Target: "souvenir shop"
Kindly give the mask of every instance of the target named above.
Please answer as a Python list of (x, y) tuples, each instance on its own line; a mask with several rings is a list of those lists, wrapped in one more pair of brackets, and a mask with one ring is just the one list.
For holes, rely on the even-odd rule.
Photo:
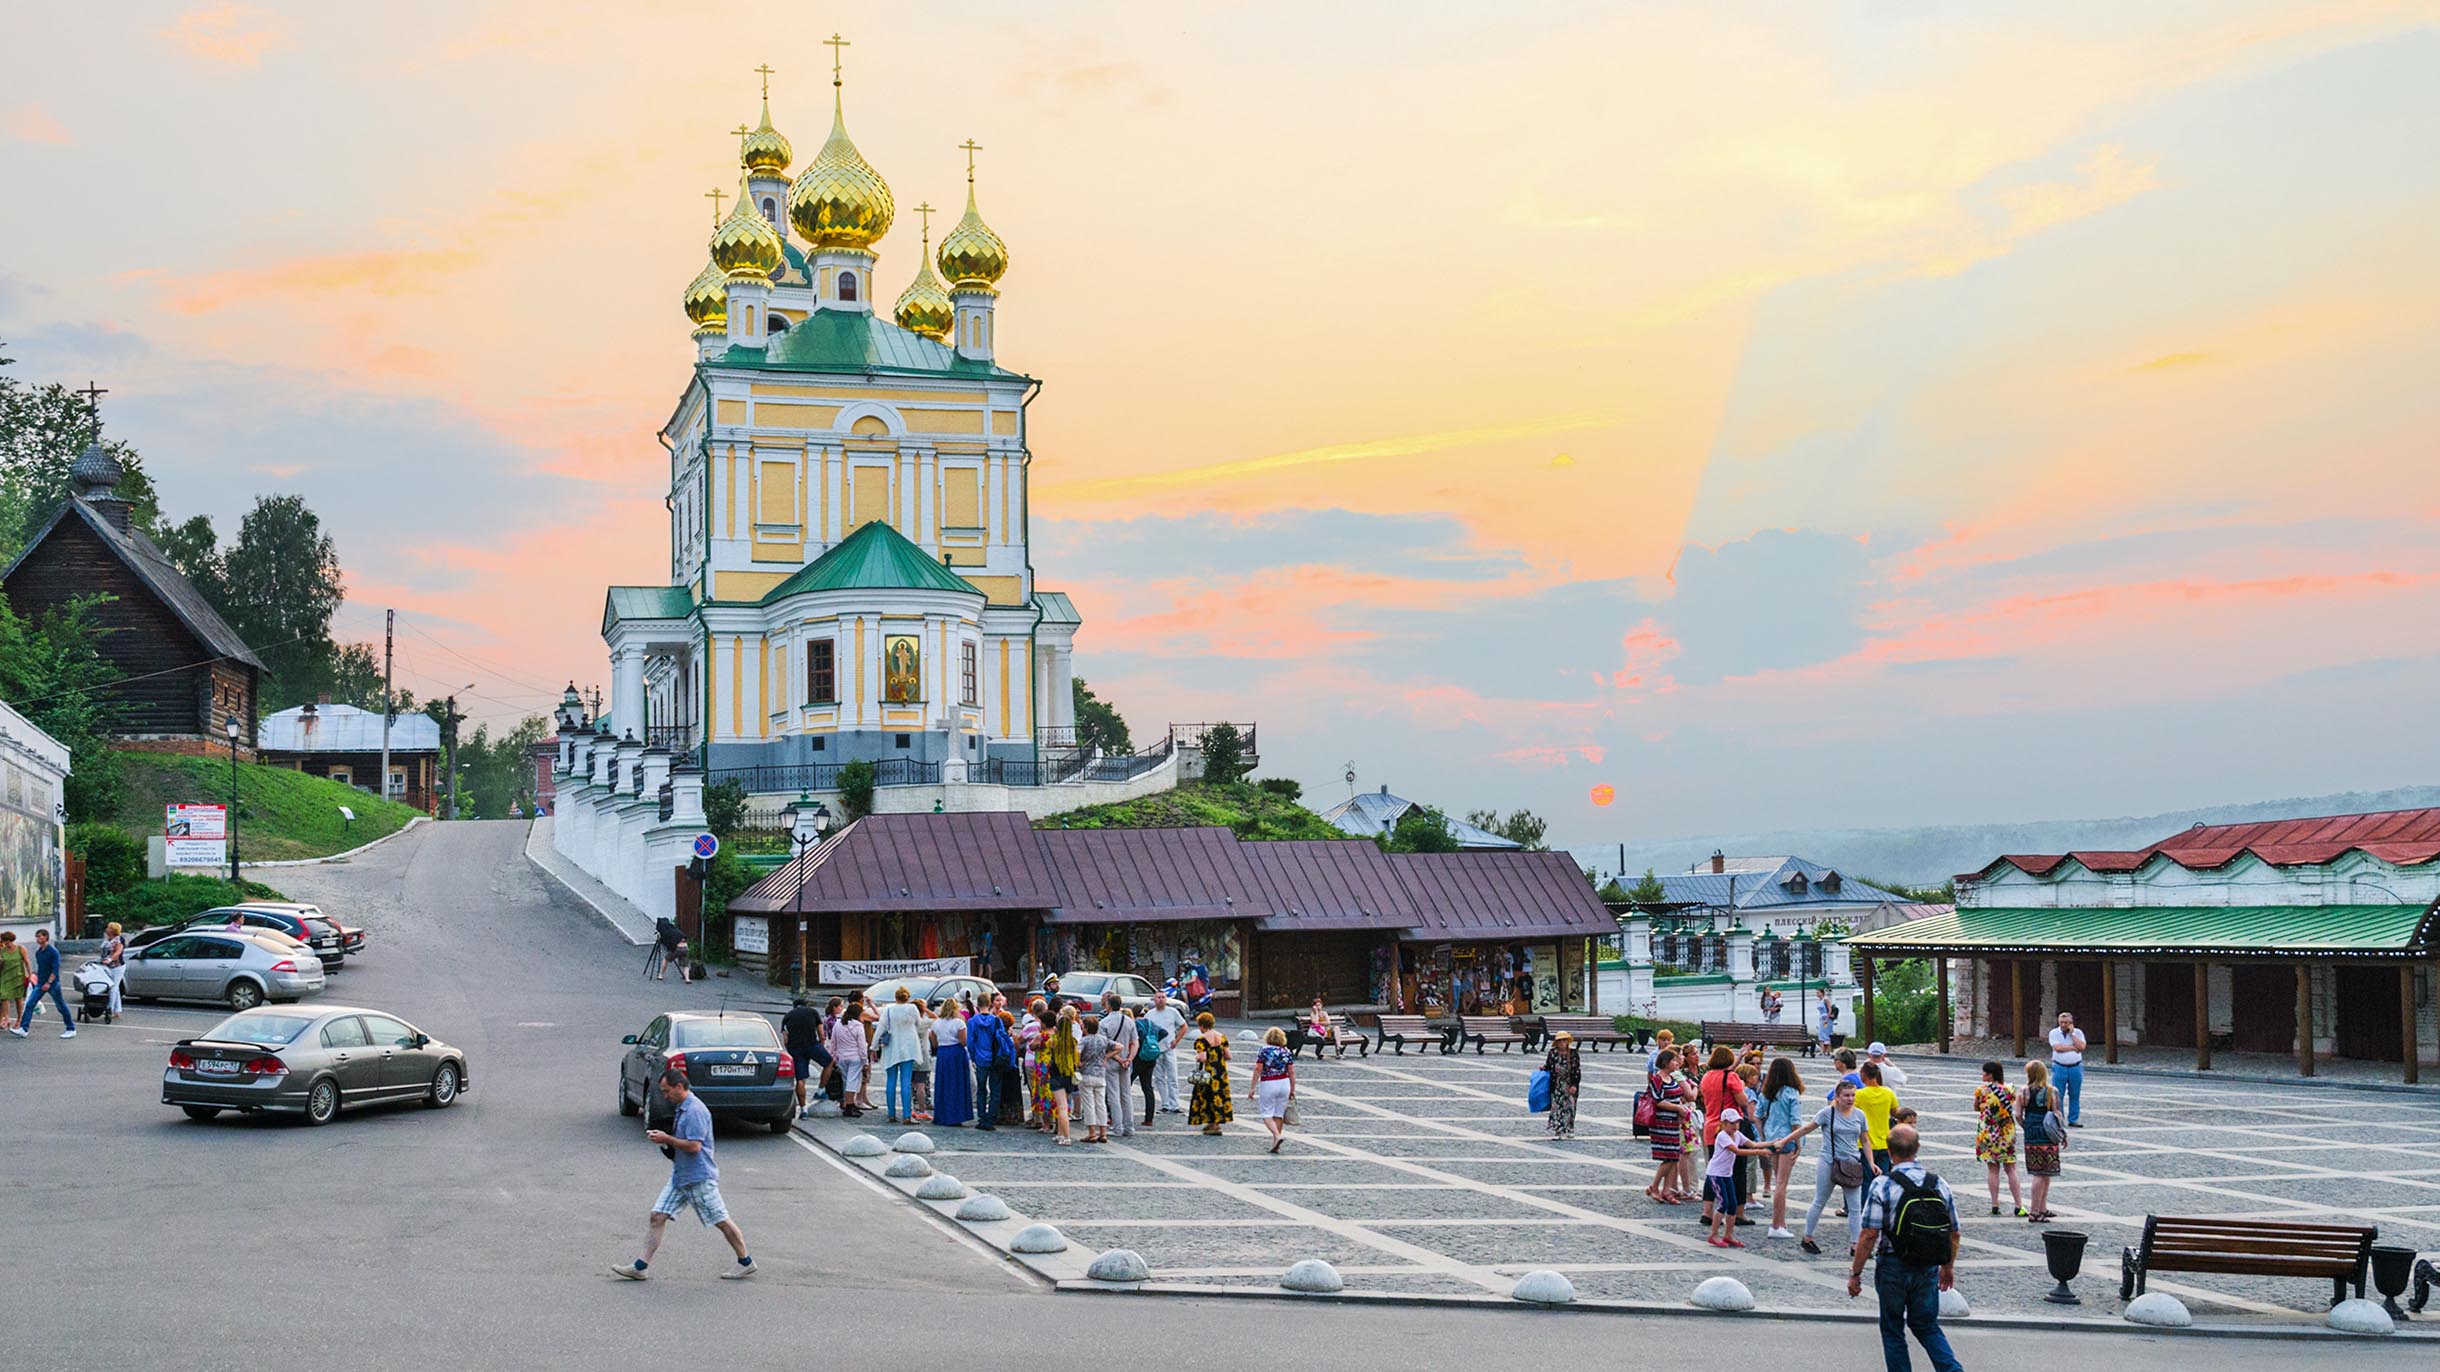
[(1396, 1004), (1401, 1011), (1428, 1015), (1523, 1015), (1588, 1012), (1585, 970), (1588, 941), (1580, 937), (1539, 941), (1440, 943), (1406, 942), (1399, 946), (1400, 976)]
[[(811, 916), (809, 956), (815, 961), (890, 961), (972, 957), (974, 974), (1002, 983), (1017, 983), (1029, 975), (1022, 963), (1038, 913), (1031, 911), (927, 911), (821, 914)], [(773, 929), (793, 929), (792, 915), (783, 910), (772, 914)]]
[(1223, 1014), (1237, 1012), (1245, 971), (1245, 921), (1224, 919), (1138, 920), (1125, 923), (1073, 922), (1039, 925), (1033, 938), (1038, 972), (1124, 972), (1142, 976), (1157, 986), (1200, 970), (1213, 987), (1216, 1006)]

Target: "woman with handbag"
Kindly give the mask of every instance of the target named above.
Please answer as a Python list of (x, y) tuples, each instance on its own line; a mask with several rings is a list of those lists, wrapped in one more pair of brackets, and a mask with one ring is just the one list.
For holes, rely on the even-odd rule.
[(1294, 1096), (1295, 1082), (1293, 1055), (1287, 1047), (1287, 1037), (1284, 1030), (1274, 1027), (1264, 1033), (1264, 1046), (1258, 1053), (1249, 1099), (1256, 1102), (1259, 1114), (1273, 1141), (1269, 1151), (1277, 1154), (1284, 1141), (1285, 1118)]
[(1577, 1043), (1570, 1032), (1562, 1030), (1553, 1034), (1542, 1070), (1547, 1074), (1549, 1086), (1548, 1129), (1554, 1138), (1564, 1140), (1572, 1138), (1580, 1092), (1581, 1064)]
[(1214, 1016), (1206, 1012), (1197, 1015), (1195, 1022), (1199, 1031), (1193, 1042), (1197, 1063), (1189, 1077), (1192, 1092), (1189, 1105), (1189, 1123), (1200, 1126), (1205, 1135), (1219, 1135), (1222, 1131), (1221, 1126), (1233, 1120), (1233, 1107), (1228, 1076), (1229, 1046), (1225, 1035), (1216, 1029)]
[(2018, 1133), (2015, 1095), (2005, 1085), (2003, 1064), (1995, 1060), (1982, 1064), (1982, 1076), (1973, 1097), (1979, 1124), (1976, 1142), (1977, 1159), (1985, 1164), (1992, 1216), (2000, 1215), (1999, 1183), (2004, 1169), (2017, 1218), (2028, 1217), (2017, 1163)]
[(2048, 1064), (2036, 1058), (2025, 1063), (2026, 1085), (2017, 1096), (2017, 1116), (2024, 1141), (2025, 1169), (2032, 1179), (2032, 1210), (2027, 1216), (2029, 1223), (2049, 1223), (2054, 1218), (2047, 1206), (2052, 1181), (2060, 1174), (2061, 1152), (2066, 1139), (2059, 1094), (2051, 1082)]
[(1778, 1142), (1785, 1144), (1798, 1142), (1804, 1135), (1819, 1130), (1827, 1140), (1817, 1167), (1814, 1192), (1801, 1245), (1805, 1252), (1818, 1255), (1821, 1251), (1815, 1237), (1819, 1219), (1834, 1190), (1842, 1196), (1847, 1216), (1847, 1248), (1852, 1251), (1860, 1234), (1863, 1208), (1857, 1192), (1876, 1171), (1869, 1146), (1866, 1117), (1855, 1105), (1856, 1086), (1843, 1081), (1835, 1089), (1831, 1105), (1819, 1111), (1813, 1120)]

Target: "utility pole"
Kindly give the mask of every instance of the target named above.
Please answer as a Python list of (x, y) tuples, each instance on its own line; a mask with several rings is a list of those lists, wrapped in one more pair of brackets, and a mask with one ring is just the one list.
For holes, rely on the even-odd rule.
[(446, 699), (446, 711), (444, 725), (445, 760), (447, 787), (446, 818), (455, 821), (458, 817), (458, 769), (455, 755), (458, 741), (458, 726), (464, 717), (458, 713), (455, 694), (451, 693)]
[(379, 793), (384, 799), (388, 798), (391, 757), (391, 730), (394, 717), (393, 661), (395, 609), (385, 611), (385, 636), (384, 655), (382, 744)]
[(591, 715), (596, 722), (600, 719), (602, 710), (602, 694), (598, 685), (594, 685), (589, 688)]

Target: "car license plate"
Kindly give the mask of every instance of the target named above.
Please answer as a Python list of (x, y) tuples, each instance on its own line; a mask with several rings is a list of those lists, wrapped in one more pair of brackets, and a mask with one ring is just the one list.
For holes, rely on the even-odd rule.
[(203, 1074), (214, 1075), (233, 1075), (239, 1072), (240, 1064), (231, 1061), (219, 1060), (199, 1060), (196, 1065), (196, 1070)]
[(752, 1077), (757, 1069), (751, 1064), (717, 1064), (708, 1066), (708, 1075), (715, 1077)]

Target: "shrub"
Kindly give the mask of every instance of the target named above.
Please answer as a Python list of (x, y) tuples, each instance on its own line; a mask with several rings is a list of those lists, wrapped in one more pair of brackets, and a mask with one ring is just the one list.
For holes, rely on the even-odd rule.
[(1655, 1033), (1663, 1029), (1671, 1030), (1677, 1045), (1688, 1045), (1700, 1038), (1700, 1026), (1696, 1023), (1629, 1015), (1613, 1016), (1613, 1027), (1621, 1033), (1648, 1031)]
[(1289, 778), (1264, 778), (1257, 781), (1256, 785), (1263, 791), (1286, 801), (1295, 802), (1301, 799), (1302, 789), (1300, 781)]
[(1882, 1041), (1897, 1044), (1914, 1044), (1934, 1041), (1938, 1036), (1940, 1008), (1930, 961), (1922, 959), (1907, 959), (1884, 966), (1876, 979), (1874, 989), (1875, 1032)]
[(845, 819), (851, 822), (872, 813), (878, 772), (870, 761), (857, 760), (840, 767), (837, 783)]
[(285, 899), (280, 892), (254, 881), (233, 884), (224, 878), (187, 874), (173, 874), (159, 880), (140, 881), (121, 890), (104, 894), (88, 890), (86, 913), (88, 920), (115, 921), (130, 929), (180, 923), (214, 907), (250, 900)]
[(729, 778), (705, 787), (703, 797), (706, 826), (711, 832), (724, 838), (742, 828), (746, 819), (748, 793), (744, 782), (737, 778)]
[(68, 837), (70, 849), (85, 860), (87, 900), (125, 890), (144, 880), (147, 872), (146, 843), (108, 821), (91, 821), (70, 826)]
[(1203, 758), (1203, 780), (1211, 784), (1226, 785), (1241, 781), (1251, 769), (1244, 759), (1244, 735), (1231, 723), (1223, 722), (1213, 726), (1204, 733), (1201, 743)]

